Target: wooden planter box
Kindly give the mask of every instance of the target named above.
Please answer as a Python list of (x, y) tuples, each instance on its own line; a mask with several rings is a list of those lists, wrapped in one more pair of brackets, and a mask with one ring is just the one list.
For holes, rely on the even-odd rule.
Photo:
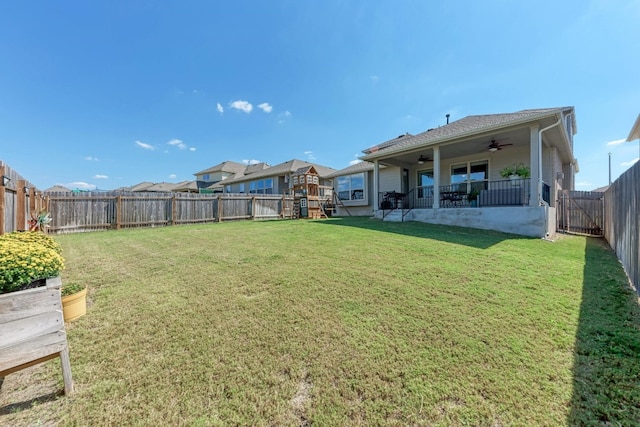
[(57, 357), (61, 357), (65, 394), (70, 394), (73, 390), (73, 386), (70, 362), (61, 302), (61, 281), (60, 276), (46, 280), (46, 286), (15, 292), (0, 295), (0, 363), (0, 378), (25, 368)]

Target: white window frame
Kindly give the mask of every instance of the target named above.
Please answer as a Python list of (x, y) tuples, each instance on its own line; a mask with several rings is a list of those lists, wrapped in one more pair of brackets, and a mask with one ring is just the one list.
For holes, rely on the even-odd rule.
[[(364, 206), (368, 205), (368, 175), (364, 172), (340, 176), (336, 178), (335, 186), (336, 186), (334, 190), (342, 202), (346, 206)], [(362, 198), (353, 198), (353, 196), (357, 194), (353, 192), (360, 190), (360, 188), (354, 188), (352, 185), (352, 178), (357, 176), (361, 177), (362, 181)], [(348, 190), (341, 190), (344, 191), (348, 191), (349, 199), (344, 199), (340, 198), (340, 179), (349, 179), (349, 186)]]

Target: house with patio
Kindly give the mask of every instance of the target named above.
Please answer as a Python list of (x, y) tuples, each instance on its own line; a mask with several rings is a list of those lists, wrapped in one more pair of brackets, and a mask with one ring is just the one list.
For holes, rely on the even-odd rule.
[(555, 234), (556, 220), (556, 196), (561, 189), (573, 190), (579, 162), (574, 158), (573, 137), (577, 131), (574, 107), (569, 107), (525, 110), (501, 114), (473, 115), (415, 135), (406, 134), (365, 149), (361, 158), (366, 163), (355, 165), (332, 174), (335, 190), (346, 208), (357, 213), (394, 221), (419, 221), (502, 231), (530, 236), (545, 237)]

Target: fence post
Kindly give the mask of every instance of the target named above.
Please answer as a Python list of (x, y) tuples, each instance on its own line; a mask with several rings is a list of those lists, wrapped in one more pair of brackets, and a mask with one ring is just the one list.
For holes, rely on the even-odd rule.
[[(0, 235), (5, 233), (5, 213), (6, 215), (5, 208), (6, 210), (5, 201), (5, 196), (6, 192), (4, 186), (0, 186)], [(0, 178), (1, 180), (1, 176), (0, 174)]]
[(122, 196), (118, 195), (116, 199), (116, 230), (119, 230), (121, 227), (121, 210)]
[[(0, 235), (5, 233), (5, 228), (6, 206), (6, 190), (4, 184), (4, 182), (0, 182)], [(0, 163), (0, 180), (2, 180), (6, 173), (5, 166)]]
[(26, 196), (26, 180), (17, 180), (16, 209), (16, 230), (23, 231), (29, 228), (25, 228), (27, 223), (26, 204), (27, 203)]
[(172, 196), (171, 207), (171, 223), (172, 225), (176, 225), (176, 211), (177, 207), (176, 205), (177, 203), (176, 198), (176, 194), (173, 194)]
[(218, 222), (222, 222), (223, 218), (223, 196), (219, 195), (218, 198)]
[(251, 199), (251, 218), (252, 220), (255, 219), (256, 202), (256, 198), (254, 195)]
[(285, 213), (286, 195), (284, 194), (283, 193), (282, 197), (281, 214), (280, 212), (281, 219), (284, 219), (285, 217)]

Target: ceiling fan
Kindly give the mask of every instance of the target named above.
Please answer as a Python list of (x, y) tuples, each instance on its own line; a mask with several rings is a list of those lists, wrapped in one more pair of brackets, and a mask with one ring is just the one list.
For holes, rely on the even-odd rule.
[(502, 144), (495, 140), (491, 140), (491, 142), (488, 148), (488, 149), (490, 152), (494, 152), (499, 150), (503, 150), (501, 149), (506, 146), (511, 146), (514, 144)]
[(418, 160), (418, 164), (424, 164), (426, 162), (431, 161), (431, 159), (421, 154)]

